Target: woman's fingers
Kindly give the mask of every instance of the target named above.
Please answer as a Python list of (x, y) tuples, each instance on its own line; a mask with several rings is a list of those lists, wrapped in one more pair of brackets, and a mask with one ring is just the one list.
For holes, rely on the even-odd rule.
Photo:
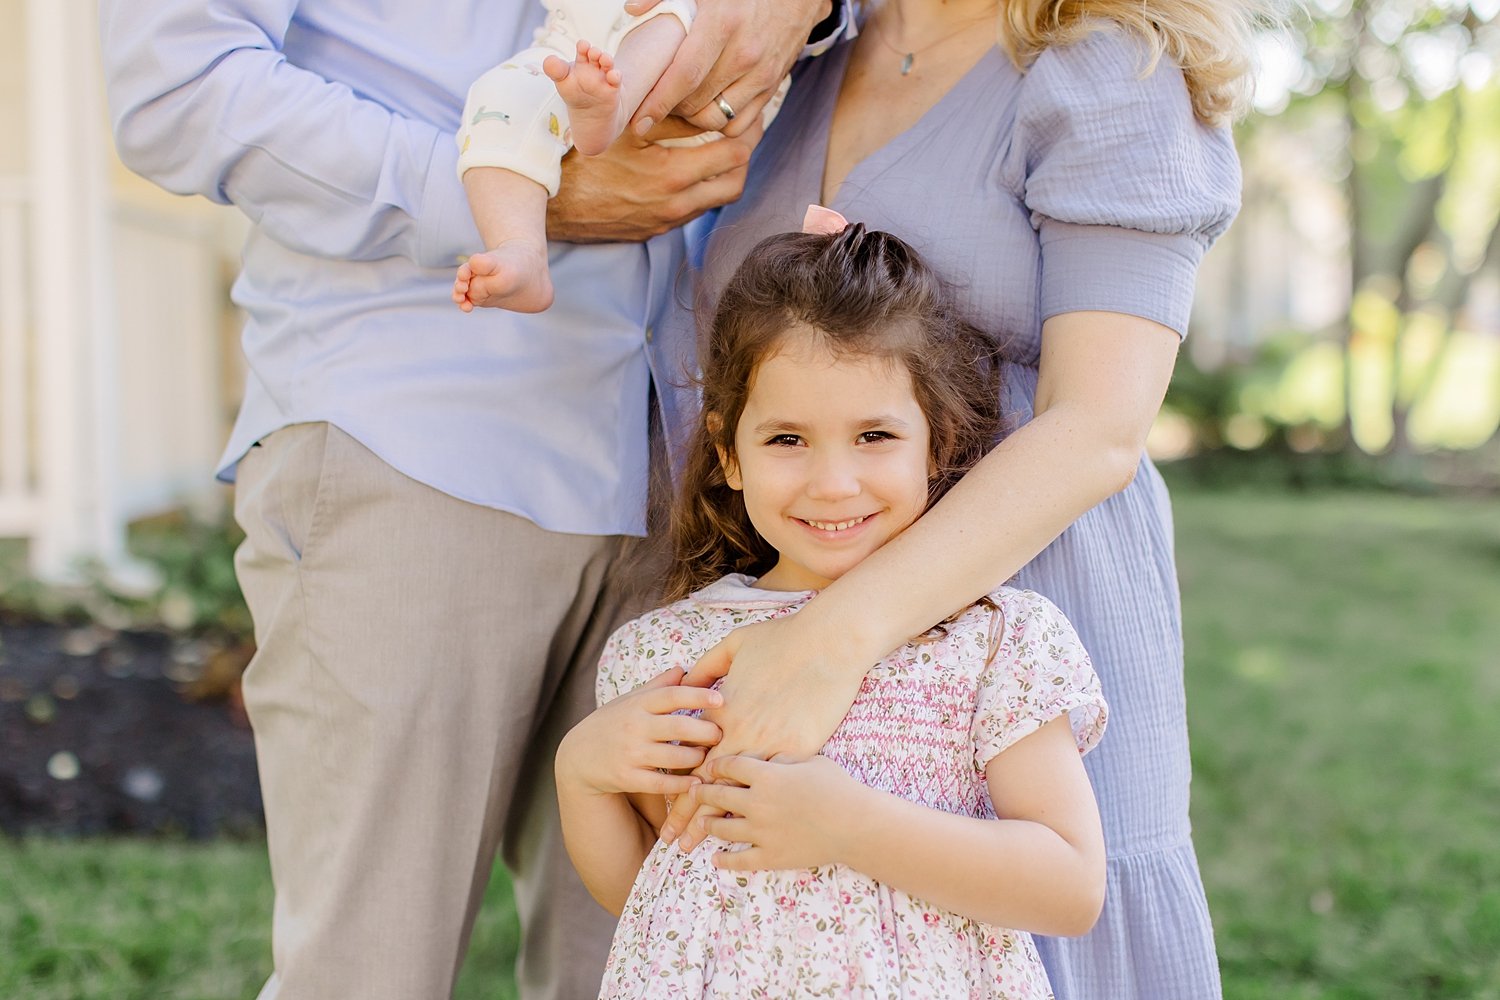
[[(763, 109), (779, 94), (781, 77), (775, 78), (769, 88), (763, 87), (760, 81), (746, 75), (730, 84), (705, 106), (686, 119), (695, 125), (733, 137), (744, 134), (753, 126), (761, 126)], [(735, 113), (734, 118), (729, 120), (718, 103), (722, 99)]]
[(697, 687), (707, 687), (728, 675), (735, 655), (740, 645), (739, 630), (732, 632), (707, 652), (695, 663), (682, 680), (682, 684)]
[(710, 759), (753, 749), (771, 754), (787, 752), (798, 760), (816, 755), (847, 713), (864, 677), (838, 658), (838, 647), (827, 648), (815, 630), (807, 633), (800, 614), (747, 625), (735, 630), (691, 668), (682, 685), (704, 685), (721, 676), (725, 706), (712, 714), (725, 734)]
[[(701, 0), (692, 28), (636, 113), (636, 122), (661, 120), (672, 110), (706, 128), (722, 128), (727, 119), (716, 103), (723, 98), (735, 112), (732, 135), (756, 116), (804, 47), (811, 30), (830, 10), (827, 0)], [(728, 102), (724, 95), (731, 92), (745, 107)]]
[(635, 118), (637, 134), (652, 123), (663, 120), (687, 97), (698, 89), (722, 58), (726, 46), (730, 43), (735, 28), (721, 17), (704, 16), (706, 12), (701, 11), (694, 21), (694, 28), (679, 46), (671, 62), (638, 107)]
[(675, 688), (680, 685), (685, 673), (681, 667), (673, 666), (654, 676), (641, 685), (641, 689), (658, 689)]

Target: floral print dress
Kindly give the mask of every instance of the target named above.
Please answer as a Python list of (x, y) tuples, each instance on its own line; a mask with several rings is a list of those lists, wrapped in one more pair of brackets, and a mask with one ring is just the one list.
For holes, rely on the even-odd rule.
[[(711, 837), (690, 854), (656, 843), (634, 883), (614, 939), (600, 998), (712, 998), (730, 1000), (834, 997), (867, 1000), (1041, 1000), (1052, 995), (1030, 935), (958, 916), (843, 866), (733, 873), (713, 868), (713, 853), (733, 846)], [(1005, 748), (1058, 716), (1068, 715), (1080, 753), (1089, 751), (1102, 736), (1107, 712), (1098, 680), (1070, 622), (1047, 600), (1032, 592), (1003, 588), (990, 596), (995, 608), (975, 605), (930, 634), (901, 647), (869, 671), (846, 717), (821, 752), (873, 788), (950, 813), (995, 818), (985, 779), (985, 765)], [(598, 672), (599, 703), (621, 696), (673, 665), (687, 667), (737, 626), (796, 612), (813, 594), (757, 590), (746, 576), (731, 575), (681, 601), (643, 616), (617, 630), (607, 645)]]

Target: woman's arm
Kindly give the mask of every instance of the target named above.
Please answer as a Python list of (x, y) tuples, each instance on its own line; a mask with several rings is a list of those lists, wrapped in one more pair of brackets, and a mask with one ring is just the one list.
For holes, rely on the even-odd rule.
[(798, 615), (808, 627), (830, 632), (861, 657), (860, 671), (918, 633), (1011, 578), (1086, 511), (1131, 484), (1172, 374), (1180, 338), (1171, 329), (1134, 316), (1084, 311), (1053, 317), (1044, 326), (1034, 418), (995, 448), (923, 518), (824, 591)]
[(1054, 719), (993, 758), (987, 767), (987, 781), (999, 820), (979, 819), (939, 811), (863, 785), (822, 756), (801, 762), (766, 762), (740, 757), (719, 758), (712, 772), (749, 786), (699, 785), (691, 797), (737, 814), (705, 821), (706, 831), (730, 841), (753, 844), (746, 850), (720, 853), (716, 864), (726, 869), (796, 868), (838, 862), (949, 911), (994, 925), (1052, 935), (1081, 935), (1093, 926), (1103, 905), (1105, 879), (1104, 843), (1097, 807), (1066, 717)]
[[(869, 666), (910, 638), (1009, 579), (1083, 513), (1131, 483), (1169, 382), (1180, 339), (1170, 328), (1133, 316), (1101, 312), (1074, 312), (1053, 317), (1044, 324), (1034, 418), (997, 446), (921, 519), (823, 591), (798, 614), (738, 629), (703, 658), (690, 674), (688, 683), (706, 685), (724, 676), (725, 707), (711, 714), (725, 734), (710, 756), (732, 753), (811, 755), (819, 749), (846, 713)], [(690, 850), (702, 837), (689, 827), (685, 802), (676, 804), (662, 835), (667, 840), (688, 829), (680, 844)]]

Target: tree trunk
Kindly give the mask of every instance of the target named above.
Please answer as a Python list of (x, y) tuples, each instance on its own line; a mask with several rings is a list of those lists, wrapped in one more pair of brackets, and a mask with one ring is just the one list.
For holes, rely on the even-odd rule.
[[(1434, 242), (1441, 245), (1445, 262), (1444, 274), (1426, 303), (1440, 307), (1445, 317), (1443, 340), (1425, 374), (1424, 382), (1435, 377), (1434, 367), (1444, 354), (1451, 335), (1451, 317), (1466, 293), (1468, 281), (1454, 266), (1452, 241), (1438, 220), (1438, 210), (1457, 160), (1457, 147), (1463, 123), (1463, 105), (1455, 92), (1449, 92), (1446, 97), (1453, 105), (1446, 141), (1450, 154), (1447, 164), (1440, 171), (1414, 184), (1403, 208), (1402, 219), (1392, 245), (1393, 257), (1390, 263), (1390, 273), (1397, 278), (1399, 291), (1394, 304), (1399, 317), (1397, 333), (1391, 345), (1391, 366), (1389, 392), (1392, 435), (1387, 452), (1398, 457), (1407, 457), (1414, 451), (1409, 435), (1410, 409), (1421, 401), (1424, 391), (1414, 392), (1410, 399), (1402, 400), (1401, 387), (1405, 373), (1402, 348), (1413, 311), (1418, 307), (1411, 270), (1413, 257), (1423, 245)], [(1457, 297), (1451, 304), (1438, 303), (1437, 296), (1446, 290)], [(1456, 287), (1447, 288), (1449, 276), (1463, 278)]]

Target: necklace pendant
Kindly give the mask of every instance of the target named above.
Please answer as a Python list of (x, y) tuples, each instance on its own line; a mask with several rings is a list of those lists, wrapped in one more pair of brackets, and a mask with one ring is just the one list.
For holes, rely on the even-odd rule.
[(908, 76), (912, 68), (914, 60), (914, 53), (908, 52), (903, 57), (900, 71), (902, 76)]

